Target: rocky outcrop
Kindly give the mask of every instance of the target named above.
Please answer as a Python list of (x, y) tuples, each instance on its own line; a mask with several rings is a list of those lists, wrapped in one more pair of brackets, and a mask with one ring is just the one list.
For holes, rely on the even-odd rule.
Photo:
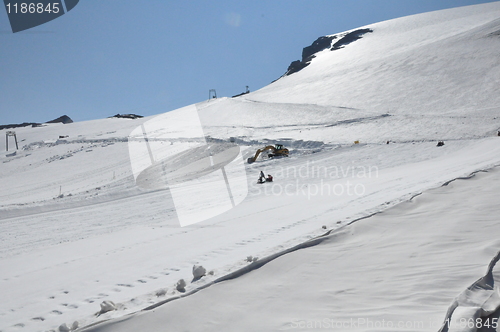
[(314, 54), (331, 47), (332, 43), (333, 40), (337, 39), (337, 38), (336, 34), (332, 36), (324, 36), (320, 37), (309, 46), (303, 48), (302, 55), (302, 62), (306, 63), (311, 61), (315, 56)]
[(344, 47), (349, 44), (359, 39), (361, 39), (364, 34), (373, 32), (374, 31), (368, 28), (367, 28), (365, 29), (360, 29), (350, 32), (345, 35), (339, 40), (334, 44), (332, 45), (331, 49), (332, 51), (337, 50)]
[(35, 127), (40, 126), (40, 124), (38, 123), (29, 123), (25, 122), (25, 123), (18, 124), (14, 124), (0, 125), (0, 130), (7, 129), (17, 128), (30, 126)]
[(47, 123), (62, 123), (64, 124), (73, 123), (73, 121), (69, 116), (65, 115), (62, 116), (56, 119), (46, 122)]
[(134, 114), (117, 114), (108, 118), (119, 118), (134, 119), (143, 118), (143, 116)]
[(317, 53), (327, 49), (334, 51), (343, 48), (349, 44), (359, 39), (361, 39), (364, 34), (373, 32), (373, 30), (368, 28), (363, 29), (358, 29), (347, 33), (320, 37), (309, 46), (305, 47), (302, 52), (302, 60), (293, 61), (288, 68), (284, 76), (287, 76), (297, 72), (308, 66), (315, 57)]
[[(33, 123), (23, 122), (25, 123), (18, 124), (14, 124), (0, 125), (0, 130), (5, 129), (18, 128), (30, 126), (33, 127), (38, 127), (43, 125), (40, 123)], [(47, 123), (61, 123), (66, 124), (74, 122), (71, 118), (66, 115), (64, 115), (56, 119), (46, 122)]]

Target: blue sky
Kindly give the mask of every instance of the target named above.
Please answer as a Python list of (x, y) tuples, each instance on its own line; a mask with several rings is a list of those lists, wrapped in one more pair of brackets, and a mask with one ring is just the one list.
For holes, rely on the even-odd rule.
[(385, 20), (435, 10), (489, 2), (494, 1), (466, 0), (324, 0), (183, 1), (80, 0), (79, 4), (71, 11), (55, 20), (29, 30), (12, 34), (5, 9), (0, 9), (0, 124), (28, 122), (44, 122), (66, 114), (76, 121), (104, 118), (118, 113), (157, 114), (208, 99), (209, 89), (215, 88), (218, 96), (230, 96), (243, 92), (247, 84), (253, 92), (283, 75), (291, 61), (300, 59), (302, 50), (320, 36), (336, 33)]

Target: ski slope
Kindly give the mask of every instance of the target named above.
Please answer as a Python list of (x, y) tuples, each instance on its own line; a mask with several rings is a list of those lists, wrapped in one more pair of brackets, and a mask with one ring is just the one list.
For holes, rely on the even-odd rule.
[[(488, 264), (498, 251), (500, 243), (497, 234), (499, 209), (496, 196), (500, 183), (500, 171), (496, 169), (487, 173), (481, 172), (468, 179), (458, 180), (430, 191), (367, 219), (360, 220), (333, 233), (314, 245), (279, 257), (258, 269), (235, 279), (216, 283), (208, 288), (179, 300), (175, 300), (153, 309), (143, 311), (134, 316), (107, 322), (85, 330), (86, 332), (156, 330), (166, 327), (175, 331), (315, 331), (321, 330), (362, 331), (439, 331), (449, 308), (454, 308), (455, 296), (460, 304), (454, 311), (450, 331), (473, 331), (474, 329), (461, 329), (460, 317), (470, 324), (471, 312), (479, 312), (482, 304), (485, 310), (495, 310), (500, 303), (498, 292), (498, 266), (493, 265), (495, 291), (479, 293), (468, 286), (486, 273)], [(471, 203), (464, 206), (463, 201)]]
[[(179, 295), (175, 283), (184, 278), (188, 294), (250, 264), (255, 257), (265, 258), (330, 231), (360, 227), (364, 236), (338, 241), (335, 235), (313, 251), (319, 266), (313, 265), (306, 249), (303, 257), (290, 256), (234, 281), (243, 299), (265, 291), (253, 290), (271, 281), (270, 276), (300, 266), (288, 283), (276, 282), (275, 288), (302, 284), (317, 274), (318, 286), (332, 281), (339, 289), (329, 290), (333, 294), (351, 288), (338, 300), (355, 308), (339, 310), (341, 303), (320, 296), (301, 304), (302, 290), (288, 300), (297, 313), (307, 306), (303, 314), (280, 315), (278, 291), (269, 298), (268, 312), (259, 322), (261, 330), (291, 330), (291, 323), (323, 317), (310, 306), (317, 301), (347, 319), (363, 313), (364, 317), (384, 319), (386, 312), (372, 309), (381, 304), (388, 308), (402, 305), (394, 314), (398, 320), (409, 319), (416, 305), (429, 305), (417, 313), (422, 317), (431, 312), (433, 326), (416, 330), (437, 331), (453, 299), (483, 273), (489, 260), (500, 249), (496, 237), (498, 225), (489, 218), (497, 210), (477, 208), (477, 201), (491, 202), (492, 191), (481, 191), (484, 181), (460, 193), (476, 199), (450, 206), (449, 210), (488, 220), (482, 228), (460, 223), (465, 242), (446, 237), (436, 258), (434, 245), (416, 251), (414, 247), (432, 242), (454, 229), (455, 214), (441, 218), (435, 202), (428, 207), (428, 219), (402, 226), (397, 218), (408, 218), (412, 212), (401, 203), (455, 179), (500, 165), (500, 107), (498, 91), (500, 36), (500, 2), (417, 15), (369, 25), (373, 32), (337, 51), (322, 50), (305, 69), (239, 98), (219, 98), (188, 106), (196, 109), (205, 140), (238, 145), (242, 154), (238, 162), (245, 170), (248, 195), (241, 203), (223, 214), (181, 228), (170, 189), (138, 186), (132, 167), (133, 153), (129, 148), (133, 132), (159, 120), (156, 116), (133, 120), (113, 118), (75, 123), (16, 129), (20, 151), (7, 151), (0, 145), (0, 233), (0, 289), (4, 299), (0, 304), (0, 331), (54, 331), (126, 316), (131, 325), (97, 325), (95, 330), (119, 327), (120, 331), (136, 331), (138, 326), (181, 330), (186, 319), (191, 319), (189, 330), (254, 330), (248, 320), (240, 320), (237, 329), (231, 328), (232, 317), (216, 313), (156, 321), (145, 315), (125, 316)], [(413, 302), (402, 295), (384, 298), (394, 289), (420, 288), (421, 279), (434, 269), (449, 270), (446, 281), (429, 288), (429, 293), (442, 288), (443, 293)], [(259, 148), (280, 142), (290, 149), (290, 158), (260, 160), (250, 165), (244, 161)], [(196, 293), (206, 301), (222, 301), (222, 314), (237, 300), (225, 294), (224, 282)], [(372, 269), (387, 267), (367, 275), (383, 280), (378, 293), (353, 284), (360, 282), (359, 275), (367, 272), (354, 262), (370, 262)], [(415, 252), (424, 257), (413, 276), (388, 280)], [(169, 144), (190, 144), (197, 138), (174, 134), (183, 128), (167, 121), (160, 126), (170, 137)], [(194, 295), (168, 303), (168, 310), (188, 310), (198, 298)], [(184, 153), (174, 160), (180, 169), (196, 162), (195, 154)], [(203, 265), (209, 274), (191, 283), (193, 265)], [(322, 259), (332, 259), (344, 272), (320, 268)], [(259, 171), (273, 175), (275, 182), (257, 185)], [(99, 314), (102, 301), (113, 301), (116, 310)], [(187, 107), (161, 116), (183, 118)], [(182, 181), (196, 181), (197, 173), (183, 173)], [(193, 198), (191, 210), (204, 209), (201, 201)], [(370, 228), (356, 220), (379, 213), (369, 221)], [(329, 251), (353, 253), (329, 258)], [(497, 171), (485, 182), (498, 183)], [(208, 189), (219, 185), (215, 181), (202, 184)], [(208, 207), (215, 209), (220, 202), (214, 198)], [(467, 260), (460, 264), (461, 253), (467, 253)], [(209, 317), (221, 317), (211, 326)], [(435, 147), (440, 139), (446, 141), (443, 147)], [(435, 200), (450, 201), (440, 196)]]

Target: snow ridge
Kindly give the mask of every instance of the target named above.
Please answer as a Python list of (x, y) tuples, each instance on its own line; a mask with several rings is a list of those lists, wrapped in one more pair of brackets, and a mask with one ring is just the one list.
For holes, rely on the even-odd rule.
[[(471, 285), (456, 298), (448, 310), (445, 320), (442, 327), (438, 332), (456, 332), (460, 331), (467, 332), (475, 332), (482, 326), (477, 325), (478, 319), (489, 316), (500, 308), (500, 294), (498, 286), (496, 286), (494, 281), (493, 270), (496, 264), (500, 259), (500, 250), (493, 259), (489, 263), (486, 274)], [(494, 327), (494, 320), (488, 323)]]

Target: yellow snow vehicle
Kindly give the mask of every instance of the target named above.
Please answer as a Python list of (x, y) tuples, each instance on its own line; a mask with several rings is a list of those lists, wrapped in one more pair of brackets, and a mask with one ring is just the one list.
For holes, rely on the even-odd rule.
[(289, 151), (286, 147), (285, 149), (282, 144), (277, 144), (274, 146), (270, 145), (263, 148), (257, 150), (254, 157), (247, 158), (247, 162), (250, 164), (256, 161), (259, 155), (265, 151), (269, 151), (268, 156), (269, 158), (278, 157), (288, 157), (289, 153)]

